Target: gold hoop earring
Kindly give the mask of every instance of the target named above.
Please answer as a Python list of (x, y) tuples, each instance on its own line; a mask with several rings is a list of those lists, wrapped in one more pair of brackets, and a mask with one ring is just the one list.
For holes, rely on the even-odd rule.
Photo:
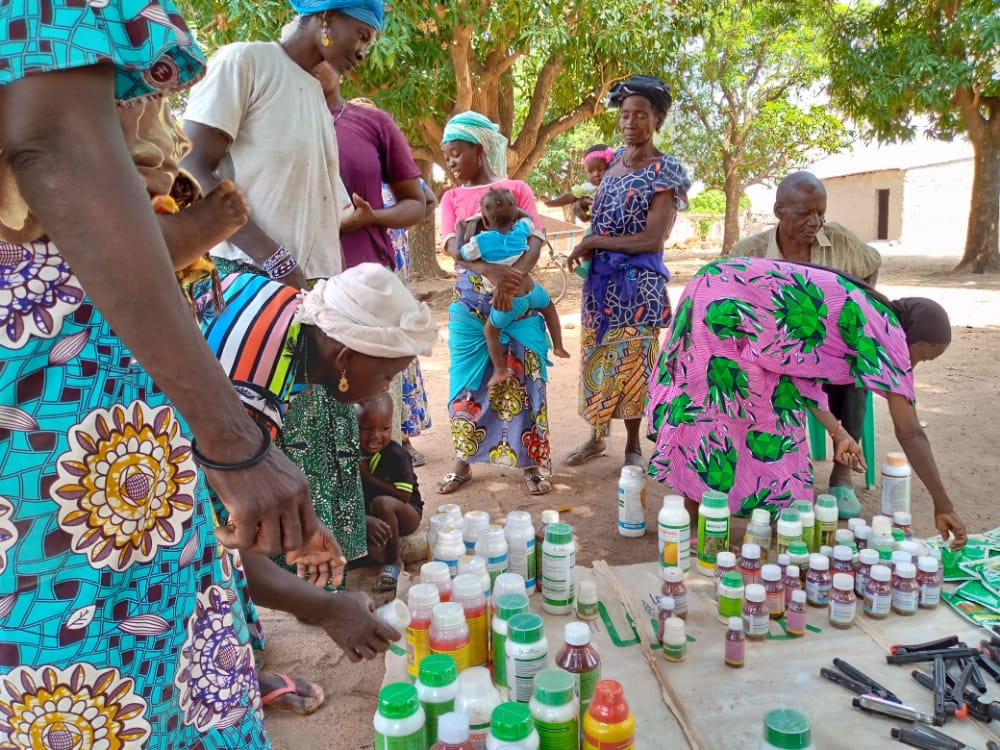
[(325, 25), (322, 30), (321, 42), (322, 46), (326, 47), (330, 47), (332, 43), (329, 33), (328, 29)]
[(346, 393), (350, 388), (348, 380), (345, 373), (342, 373), (341, 377), (338, 384), (338, 390), (342, 393)]

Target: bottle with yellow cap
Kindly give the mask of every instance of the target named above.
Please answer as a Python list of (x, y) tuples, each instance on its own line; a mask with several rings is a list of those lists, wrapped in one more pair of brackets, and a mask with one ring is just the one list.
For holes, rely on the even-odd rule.
[(635, 719), (624, 696), (623, 686), (615, 680), (601, 680), (596, 686), (594, 696), (583, 721), (583, 741), (582, 750), (603, 750), (607, 748), (618, 750), (635, 750)]

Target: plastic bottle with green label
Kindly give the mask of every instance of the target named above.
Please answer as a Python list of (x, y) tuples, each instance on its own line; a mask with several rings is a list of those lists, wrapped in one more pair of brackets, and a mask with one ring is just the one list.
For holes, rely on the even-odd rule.
[(508, 620), (516, 615), (528, 611), (529, 605), (528, 597), (522, 593), (512, 593), (499, 596), (497, 600), (497, 608), (492, 620), (492, 637), (491, 652), (494, 671), (494, 680), (498, 688), (508, 688), (506, 669), (506, 643), (508, 632)]
[(720, 551), (729, 550), (730, 516), (727, 494), (710, 490), (703, 493), (698, 515), (697, 564), (698, 573), (708, 576), (714, 575), (717, 555)]
[(548, 665), (548, 642), (544, 632), (544, 622), (539, 615), (531, 613), (522, 613), (514, 616), (508, 621), (508, 637), (505, 645), (506, 657), (506, 675), (510, 699), (525, 703), (530, 702), (534, 677)]
[(815, 519), (815, 538), (814, 549), (818, 550), (823, 546), (833, 546), (839, 517), (837, 501), (833, 495), (825, 494), (820, 494), (817, 498), (814, 509)]
[(375, 750), (426, 750), (425, 715), (420, 704), (416, 687), (404, 682), (389, 683), (380, 690), (378, 697), (378, 708), (373, 720), (375, 732)]
[(437, 727), (439, 716), (454, 711), (455, 701), (458, 691), (458, 669), (454, 658), (446, 654), (431, 654), (421, 661), (415, 685), (420, 703), (425, 715), (426, 747), (437, 741)]
[(590, 626), (582, 622), (569, 622), (564, 629), (565, 644), (557, 653), (555, 659), (556, 666), (574, 675), (575, 688), (580, 704), (580, 717), (581, 721), (592, 700), (597, 682), (601, 680), (601, 661), (599, 653), (591, 643), (591, 633)]
[(533, 694), (529, 706), (539, 739), (540, 750), (578, 750), (580, 735), (580, 719), (579, 702), (575, 690), (573, 675), (561, 669), (547, 669), (538, 673), (535, 678)]
[(576, 549), (571, 525), (561, 523), (551, 523), (546, 528), (546, 536), (542, 551), (542, 572), (541, 576), (542, 606), (545, 611), (554, 614), (569, 614), (573, 608), (575, 596), (574, 582)]
[(517, 750), (539, 750), (539, 736), (535, 728), (530, 709), (527, 703), (508, 702), (497, 706), (492, 713), (490, 730), (487, 737), (486, 746), (487, 750), (495, 750), (511, 748)]

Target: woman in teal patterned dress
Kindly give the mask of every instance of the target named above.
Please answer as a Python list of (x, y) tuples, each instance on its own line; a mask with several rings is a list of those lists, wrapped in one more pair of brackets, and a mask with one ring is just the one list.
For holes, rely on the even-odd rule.
[(685, 289), (651, 381), (648, 415), (656, 446), (649, 473), (687, 498), (690, 513), (698, 511), (696, 501), (707, 489), (728, 494), (731, 511), (746, 517), (758, 506), (775, 514), (794, 500), (812, 497), (813, 478), (805, 432), (807, 408), (817, 416), (835, 441), (835, 461), (863, 463), (859, 446), (828, 411), (823, 383), (854, 383), (886, 397), (897, 437), (910, 462), (932, 496), (936, 526), (946, 540), (953, 533), (955, 545), (962, 546), (967, 535), (938, 474), (929, 443), (915, 415), (913, 365), (937, 358), (950, 344), (951, 330), (945, 310), (931, 300), (913, 297), (890, 302), (862, 282), (835, 271), (810, 265), (749, 258), (714, 261), (703, 267)]
[[(249, 419), (199, 332), (177, 287), (162, 236), (125, 144), (114, 101), (177, 91), (201, 71), (203, 60), (175, 8), (168, 2), (111, 0), (99, 3), (29, 1), (0, 4), (0, 143), (28, 207), (54, 242), (35, 236), (0, 241), (0, 746), (18, 748), (267, 748), (247, 629), (236, 602), (235, 561), (217, 542), (267, 553), (296, 547), (317, 528), (304, 479)], [(222, 469), (206, 469), (207, 476), (237, 521), (217, 536), (205, 485), (194, 459), (197, 452)], [(177, 367), (176, 351), (185, 352), (184, 367)]]

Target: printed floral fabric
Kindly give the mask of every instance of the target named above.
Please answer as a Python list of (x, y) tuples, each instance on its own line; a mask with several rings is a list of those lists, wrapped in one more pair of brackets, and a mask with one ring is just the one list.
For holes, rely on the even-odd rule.
[(892, 392), (914, 399), (912, 370), (904, 334), (893, 312), (845, 277), (826, 269), (762, 259), (739, 258), (715, 261), (702, 268), (685, 289), (651, 381), (647, 414), (656, 448), (650, 464), (650, 475), (687, 497), (697, 499), (708, 489), (728, 493), (731, 511), (746, 516), (760, 506), (775, 514), (795, 499), (812, 497), (813, 478), (806, 435), (806, 410), (809, 405), (827, 406), (823, 383), (854, 384), (883, 395)]
[(25, 246), (0, 243), (0, 489), (0, 748), (194, 748), (267, 748), (249, 642), (251, 636), (240, 607), (232, 608), (242, 576), (237, 557), (217, 545), (206, 485), (193, 460), (189, 434), (183, 421), (90, 302), (53, 244), (40, 242)]

